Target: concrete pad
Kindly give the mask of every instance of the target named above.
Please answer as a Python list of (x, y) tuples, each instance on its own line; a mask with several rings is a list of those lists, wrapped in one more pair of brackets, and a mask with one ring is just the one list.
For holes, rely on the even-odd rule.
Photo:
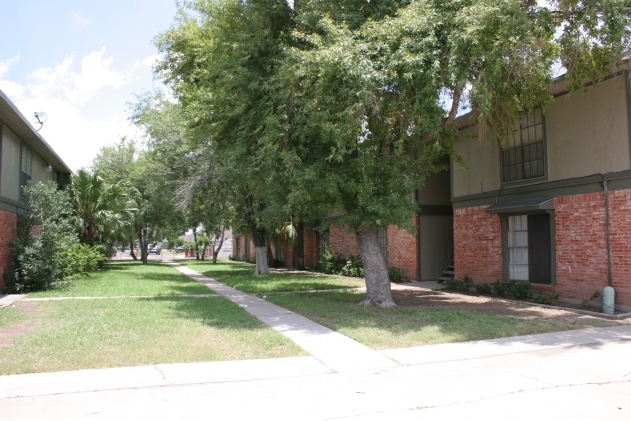
[(170, 384), (176, 385), (246, 381), (268, 379), (320, 375), (332, 373), (332, 371), (312, 357), (293, 357), (287, 358), (217, 362), (184, 364), (161, 364), (156, 366), (163, 374)]
[[(385, 420), (434, 419), (528, 419), (546, 420), (573, 419), (631, 419), (631, 380), (623, 370), (585, 372), (586, 368), (598, 367), (604, 361), (619, 361), (631, 354), (631, 342), (606, 343), (596, 350), (583, 346), (536, 351), (477, 359), (376, 370), (246, 381), (185, 385), (181, 384), (158, 387), (0, 399), (0, 419), (229, 419), (317, 420), (336, 419)], [(549, 382), (542, 379), (543, 375), (569, 372), (586, 373), (582, 382)], [(529, 374), (512, 373), (515, 367), (524, 368)]]
[(22, 396), (31, 396), (92, 391), (96, 391), (155, 386), (164, 386), (169, 384), (155, 366), (142, 366), (140, 367), (132, 367), (71, 371), (51, 373), (41, 373), (5, 376), (0, 376), (0, 399)]
[(0, 296), (0, 308), (5, 307), (11, 305), (16, 302), (22, 300), (26, 295), (15, 294), (12, 294), (8, 295), (4, 295)]
[(332, 372), (313, 357), (292, 357), (288, 358), (195, 363), (163, 364), (147, 366), (100, 369), (4, 376), (0, 376), (0, 399), (58, 394), (77, 393), (125, 389), (133, 389), (176, 385), (232, 382), (328, 374)]
[(396, 367), (398, 363), (354, 340), (316, 323), (309, 319), (260, 298), (252, 294), (244, 293), (176, 263), (168, 263), (182, 273), (199, 282), (203, 283), (214, 291), (235, 303), (243, 306), (245, 310), (290, 339), (312, 355), (329, 368), (336, 371), (351, 371), (369, 369), (380, 369)]
[(631, 326), (617, 326), (610, 327), (586, 329), (496, 339), (448, 344), (444, 344), (378, 351), (382, 354), (404, 365), (412, 365), (477, 358), (561, 347), (566, 347), (598, 343), (608, 341), (620, 341), (624, 340), (631, 341)]

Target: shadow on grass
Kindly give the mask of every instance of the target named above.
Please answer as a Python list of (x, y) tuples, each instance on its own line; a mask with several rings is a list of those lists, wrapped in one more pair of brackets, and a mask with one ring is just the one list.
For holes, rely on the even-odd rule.
[(144, 302), (149, 302), (162, 303), (166, 302), (171, 303), (173, 312), (176, 317), (186, 319), (199, 321), (204, 324), (210, 327), (219, 329), (260, 331), (268, 329), (268, 327), (236, 304), (222, 297), (201, 297), (197, 298), (189, 297), (176, 297), (171, 296), (167, 297), (137, 298), (137, 300)]

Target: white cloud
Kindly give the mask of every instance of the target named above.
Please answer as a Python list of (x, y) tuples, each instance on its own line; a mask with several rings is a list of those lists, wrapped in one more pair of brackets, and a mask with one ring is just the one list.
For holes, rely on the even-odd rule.
[(106, 47), (92, 52), (80, 60), (80, 68), (76, 70), (74, 56), (69, 56), (52, 68), (48, 67), (38, 69), (29, 74), (24, 81), (3, 80), (0, 72), (0, 87), (11, 99), (27, 119), (32, 120), (33, 111), (46, 111), (49, 117), (40, 132), (62, 159), (74, 170), (89, 165), (101, 147), (115, 142), (123, 135), (139, 137), (136, 129), (130, 125), (124, 112), (126, 108), (125, 102), (130, 100), (131, 92), (141, 87), (133, 84), (139, 81), (151, 78), (148, 67), (155, 62), (156, 56), (151, 56), (137, 61), (134, 65), (123, 71), (113, 69), (114, 59), (105, 57)]
[(73, 18), (74, 22), (81, 26), (87, 26), (93, 23), (93, 20), (92, 20), (85, 18), (78, 13), (74, 12), (73, 14)]
[(157, 61), (164, 57), (160, 54), (154, 54), (156, 55), (149, 56), (144, 59), (140, 60), (137, 60), (131, 68), (131, 70), (134, 70), (143, 67), (151, 67), (156, 64)]
[(74, 56), (67, 57), (53, 69), (49, 68), (41, 68), (29, 75), (28, 79), (33, 82), (29, 85), (34, 97), (54, 98), (63, 96), (73, 103), (84, 103), (92, 99), (102, 89), (106, 87), (118, 88), (125, 84), (125, 75), (111, 68), (113, 58), (103, 58), (106, 50), (105, 46), (101, 50), (92, 52), (81, 60), (81, 70), (79, 74), (74, 71)]
[(1, 77), (15, 64), (20, 60), (20, 56), (18, 54), (18, 56), (2, 61), (0, 61), (0, 77)]

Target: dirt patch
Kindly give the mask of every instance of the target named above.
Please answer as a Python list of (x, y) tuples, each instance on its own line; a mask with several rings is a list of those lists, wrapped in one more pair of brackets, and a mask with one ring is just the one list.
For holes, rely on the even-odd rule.
[(9, 347), (17, 337), (26, 335), (32, 332), (39, 326), (43, 325), (43, 316), (46, 314), (46, 310), (36, 303), (17, 302), (12, 306), (20, 311), (22, 318), (25, 319), (5, 328), (0, 328), (0, 347)]
[(403, 290), (393, 291), (393, 298), (400, 307), (443, 308), (471, 310), (518, 317), (524, 319), (542, 319), (563, 321), (571, 323), (582, 322), (596, 322), (601, 325), (616, 325), (624, 323), (624, 321), (613, 321), (562, 309), (554, 309), (532, 306), (527, 303), (506, 302), (481, 296), (474, 296), (417, 289), (407, 289)]

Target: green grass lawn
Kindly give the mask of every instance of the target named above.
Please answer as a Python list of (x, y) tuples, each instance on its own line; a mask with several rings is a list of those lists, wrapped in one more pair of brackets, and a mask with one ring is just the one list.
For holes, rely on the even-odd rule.
[(529, 317), (517, 317), (472, 310), (452, 309), (447, 303), (444, 307), (432, 308), (397, 307), (392, 309), (369, 308), (356, 305), (363, 299), (364, 293), (351, 291), (321, 292), (309, 294), (288, 294), (268, 295), (267, 300), (298, 313), (354, 339), (374, 349), (389, 349), (424, 345), (496, 338), (567, 330), (600, 326), (610, 326), (612, 322), (596, 320), (586, 321), (553, 320)]
[(177, 263), (185, 265), (196, 271), (218, 280), (241, 291), (251, 293), (321, 290), (347, 288), (354, 288), (365, 285), (362, 279), (333, 276), (307, 272), (295, 273), (274, 273), (263, 276), (254, 276), (254, 266), (246, 263), (227, 261), (220, 261), (215, 265), (208, 261), (181, 260)]
[(149, 295), (153, 298), (110, 298), (90, 300), (75, 300), (19, 302), (12, 306), (0, 309), (0, 374), (12, 374), (166, 363), (269, 358), (307, 355), (304, 351), (288, 339), (259, 321), (237, 305), (220, 296), (199, 298), (176, 296), (158, 296), (168, 294), (206, 294), (210, 292), (206, 287), (191, 280), (171, 267), (157, 263), (144, 266), (134, 262), (110, 264), (107, 269), (82, 280), (77, 280), (62, 289), (30, 295), (39, 297)]
[(115, 261), (106, 265), (104, 269), (92, 274), (85, 278), (73, 280), (60, 287), (48, 291), (29, 294), (29, 297), (48, 297), (105, 296), (140, 296), (155, 295), (204, 294), (213, 293), (207, 287), (181, 274), (172, 268), (162, 263), (150, 261), (147, 265), (143, 265), (139, 262), (133, 261)]

